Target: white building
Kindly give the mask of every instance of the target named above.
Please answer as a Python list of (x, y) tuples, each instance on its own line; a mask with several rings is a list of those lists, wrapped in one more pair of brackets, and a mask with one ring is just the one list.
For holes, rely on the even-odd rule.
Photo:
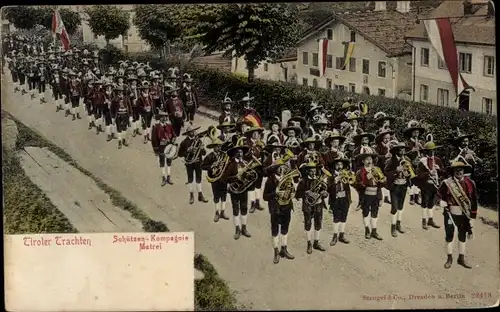
[[(343, 89), (351, 92), (378, 95), (394, 98), (398, 97), (408, 98), (411, 93), (411, 46), (405, 43), (404, 36), (408, 30), (412, 28), (416, 19), (415, 13), (410, 7), (410, 1), (379, 1), (372, 4), (371, 9), (353, 12), (334, 12), (332, 17), (309, 30), (299, 42), (297, 72), (299, 84), (331, 89)], [(319, 77), (318, 56), (319, 46), (318, 39), (328, 39), (327, 66), (323, 77)], [(345, 51), (345, 47), (348, 42), (354, 42), (354, 50), (349, 63), (343, 70)]]
[[(263, 62), (255, 69), (254, 73), (256, 78), (276, 81), (295, 82), (297, 81), (296, 65), (297, 59), (296, 49), (292, 49), (282, 57), (274, 62)], [(233, 58), (231, 64), (231, 72), (239, 76), (248, 77), (248, 72), (247, 65), (243, 56), (239, 58)]]
[[(143, 40), (140, 37), (137, 29), (133, 22), (133, 19), (135, 14), (133, 5), (119, 5), (120, 8), (128, 12), (130, 17), (130, 27), (126, 36), (119, 36), (119, 37), (110, 41), (111, 44), (120, 49), (122, 49), (126, 52), (130, 52), (134, 53), (139, 52), (145, 52), (150, 50), (150, 46)], [(88, 15), (84, 11), (87, 6), (85, 5), (70, 5), (69, 8), (80, 13), (82, 17), (82, 24), (81, 26), (83, 34), (84, 43), (92, 43), (96, 44), (102, 49), (106, 44), (104, 36), (96, 36), (91, 30), (88, 23)]]
[(493, 11), (490, 11), (490, 17), (484, 17), (489, 14), (488, 4), (484, 0), (482, 4), (472, 4), (472, 12), (467, 11), (467, 6), (461, 1), (444, 1), (436, 10), (431, 13), (430, 17), (464, 17), (459, 19), (452, 19), (454, 36), (459, 56), (459, 67), (464, 80), (476, 91), (464, 92), (458, 99), (448, 69), (428, 40), (424, 25), (420, 24), (407, 35), (407, 39), (415, 48), (415, 65), (413, 69), (415, 96), (414, 101), (427, 102), (441, 106), (453, 107), (493, 115), (497, 115), (496, 86), (496, 76), (495, 19)]

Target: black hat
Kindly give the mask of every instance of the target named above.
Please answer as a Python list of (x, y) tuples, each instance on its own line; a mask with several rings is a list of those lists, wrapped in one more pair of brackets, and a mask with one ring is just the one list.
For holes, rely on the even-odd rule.
[(279, 117), (277, 116), (275, 116), (269, 123), (269, 127), (272, 128), (272, 125), (277, 124), (281, 130), (282, 126), (282, 123)]
[(408, 138), (412, 136), (411, 135), (413, 131), (418, 130), (422, 135), (425, 130), (426, 129), (422, 127), (419, 122), (415, 120), (412, 120), (408, 122), (407, 126), (403, 131), (403, 135)]
[(372, 133), (369, 133), (365, 132), (354, 136), (353, 139), (353, 143), (354, 141), (355, 145), (360, 145), (363, 137), (368, 137), (370, 142), (374, 141), (375, 137), (376, 136)]
[(457, 129), (457, 136), (454, 140), (454, 144), (457, 145), (459, 145), (463, 140), (467, 138), (469, 139), (473, 137), (473, 135), (469, 134), (462, 133), (458, 127)]
[(392, 116), (390, 116), (383, 112), (378, 112), (374, 115), (375, 123), (379, 126), (381, 126), (382, 125), (384, 121), (388, 120), (392, 122), (395, 121), (396, 118)]
[(399, 143), (390, 147), (390, 152), (391, 154), (395, 154), (395, 151), (401, 149), (409, 150), (410, 148), (409, 146), (402, 142), (399, 142)]
[(337, 129), (333, 129), (330, 134), (329, 134), (325, 140), (325, 144), (328, 146), (330, 146), (332, 141), (336, 139), (338, 139), (340, 142), (341, 145), (346, 139), (346, 137), (341, 135), (339, 131)]
[(342, 162), (344, 166), (342, 167), (345, 168), (349, 168), (350, 166), (350, 159), (343, 157), (338, 157), (340, 158), (335, 158), (333, 161), (334, 165), (335, 164), (338, 162)]

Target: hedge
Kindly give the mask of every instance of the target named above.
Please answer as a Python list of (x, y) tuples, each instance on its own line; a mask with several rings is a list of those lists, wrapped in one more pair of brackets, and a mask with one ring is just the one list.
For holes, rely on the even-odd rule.
[[(408, 121), (414, 119), (423, 121), (436, 142), (443, 147), (435, 153), (443, 159), (445, 163), (449, 163), (450, 157), (454, 157), (457, 152), (451, 142), (456, 133), (457, 126), (463, 132), (474, 135), (471, 145), (479, 157), (483, 159), (483, 163), (477, 166), (475, 176), (481, 205), (497, 209), (497, 139), (496, 130), (497, 126), (496, 117), (472, 112), (465, 112), (446, 107), (438, 107), (432, 104), (361, 94), (354, 94), (339, 90), (330, 90), (299, 85), (286, 82), (279, 82), (257, 79), (251, 83), (247, 82), (236, 75), (178, 60), (161, 60), (158, 56), (142, 54), (140, 58), (132, 57), (134, 61), (149, 62), (154, 69), (165, 69), (176, 65), (183, 72), (190, 72), (200, 93), (200, 100), (202, 104), (216, 110), (222, 109), (219, 104), (227, 93), (233, 100), (243, 98), (248, 92), (255, 97), (254, 104), (256, 108), (265, 120), (277, 115), (281, 117), (281, 111), (287, 109), (291, 110), (293, 114), (305, 115), (313, 99), (333, 111), (335, 115), (340, 114), (339, 110), (346, 97), (351, 96), (356, 102), (361, 100), (369, 105), (369, 112), (370, 116), (379, 111), (383, 111), (392, 116), (396, 116), (395, 127), (398, 138), (402, 139), (402, 132)], [(378, 129), (374, 123), (368, 122), (365, 125), (367, 131), (373, 132)]]

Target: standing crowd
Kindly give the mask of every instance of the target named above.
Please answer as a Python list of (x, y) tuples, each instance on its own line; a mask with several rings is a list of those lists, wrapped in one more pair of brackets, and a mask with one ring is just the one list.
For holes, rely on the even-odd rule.
[[(46, 51), (39, 45), (31, 45), (28, 39), (8, 37), (3, 46), (16, 96), (27, 96), (43, 105), (53, 105), (56, 112), (63, 111), (65, 116), (75, 120), (86, 117), (89, 131), (94, 129), (97, 135), (104, 132), (107, 141), (117, 140), (119, 149), (128, 146), (132, 137), (141, 136), (144, 144), (151, 144), (161, 171), (161, 186), (172, 185), (171, 167), (175, 159), (182, 158), (186, 169), (190, 205), (195, 203), (195, 188), (199, 203), (208, 203), (202, 191), (203, 170), (212, 188), (212, 197), (215, 209), (213, 222), (231, 219), (226, 213), (226, 201), (230, 201), (234, 226), (234, 240), (251, 236), (248, 226), (248, 215), (264, 209), (262, 201), (266, 202), (269, 210), (274, 264), (282, 258), (295, 259), (288, 249), (287, 238), (294, 202), (300, 200), (303, 212), (307, 255), (314, 250), (325, 251), (320, 239), (325, 209), (334, 217), (330, 245), (349, 244), (346, 227), (354, 190), (359, 198), (354, 210), (361, 210), (365, 239), (383, 240), (383, 234), (377, 224), (380, 205), (391, 204), (391, 220), (390, 235), (395, 238), (405, 233), (403, 215), (405, 198), (409, 192), (410, 205), (421, 205), (423, 230), (441, 228), (434, 220), (434, 207), (438, 205), (443, 208), (447, 257), (444, 267), (449, 268), (453, 262), (453, 241), (456, 230), (459, 242), (458, 264), (471, 269), (465, 258), (466, 240), (471, 237), (478, 206), (476, 186), (471, 178), (475, 165), (482, 163), (469, 146), (472, 136), (458, 132), (454, 141), (458, 153), (448, 165), (434, 154), (439, 147), (416, 119), (408, 121), (402, 138), (396, 138), (393, 126), (395, 117), (380, 111), (369, 117), (367, 104), (347, 98), (340, 111), (332, 112), (314, 101), (305, 116), (292, 116), (288, 120), (272, 119), (265, 130), (260, 115), (253, 107), (253, 99), (249, 94), (239, 101), (232, 101), (227, 95), (221, 102), (222, 113), (217, 123), (202, 131), (192, 124), (198, 107), (198, 93), (189, 73), (180, 74), (176, 67), (165, 71), (155, 70), (147, 64), (123, 61), (106, 69), (100, 61), (98, 51), (72, 49), (65, 52), (50, 45)], [(368, 123), (375, 123), (379, 130), (371, 134), (361, 128)], [(52, 91), (49, 100), (45, 98), (46, 91)], [(211, 143), (205, 146), (204, 139), (209, 139)]]

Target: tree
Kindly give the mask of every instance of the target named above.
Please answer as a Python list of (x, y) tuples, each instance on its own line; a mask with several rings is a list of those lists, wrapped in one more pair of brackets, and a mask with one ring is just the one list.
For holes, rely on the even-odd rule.
[[(70, 10), (65, 8), (61, 8), (63, 9), (59, 9), (60, 16), (69, 35), (74, 35), (81, 25), (81, 18), (79, 13)], [(44, 7), (37, 10), (40, 10), (41, 19), (40, 24), (50, 30), (52, 29), (52, 20), (55, 8), (50, 6), (48, 7)]]
[(298, 11), (296, 7), (292, 7), (287, 4), (277, 4), (268, 3), (264, 4), (237, 4), (215, 5), (207, 7), (200, 15), (198, 30), (200, 35), (200, 39), (205, 46), (206, 52), (211, 53), (217, 51), (226, 51), (225, 55), (234, 55), (234, 57), (244, 57), (246, 61), (248, 70), (248, 80), (253, 81), (255, 68), (264, 60), (274, 59), (283, 55), (288, 48), (295, 46), (299, 35), (298, 22)]
[(5, 8), (5, 15), (6, 19), (13, 24), (16, 28), (28, 30), (34, 28), (38, 23), (39, 25), (42, 18), (42, 11), (33, 7), (29, 6), (13, 6)]
[(203, 9), (204, 5), (172, 4), (166, 5), (136, 5), (134, 9), (135, 13), (133, 21), (138, 30), (140, 37), (154, 48), (162, 51), (164, 47), (176, 42), (182, 41), (184, 43), (188, 40), (187, 37), (194, 34), (196, 30), (195, 26), (197, 17)]
[(104, 36), (107, 44), (109, 46), (109, 41), (117, 38), (121, 35), (126, 34), (130, 26), (130, 17), (129, 13), (116, 6), (111, 6), (97, 5), (84, 10), (89, 16), (89, 26), (94, 34), (98, 36)]

